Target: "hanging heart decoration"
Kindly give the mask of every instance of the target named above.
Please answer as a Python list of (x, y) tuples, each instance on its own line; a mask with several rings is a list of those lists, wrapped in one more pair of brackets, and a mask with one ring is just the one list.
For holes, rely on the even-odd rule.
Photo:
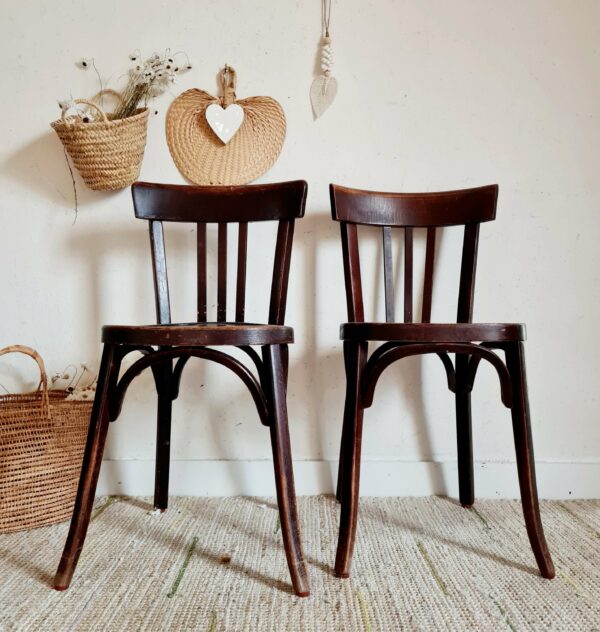
[(269, 97), (260, 96), (237, 100), (235, 94), (237, 75), (233, 68), (226, 66), (219, 74), (222, 93), (220, 98), (198, 89), (187, 90), (174, 100), (167, 113), (166, 132), (169, 149), (178, 170), (191, 182), (203, 185), (234, 185), (248, 183), (262, 175), (274, 164), (282, 148), (286, 132), (286, 122), (283, 110), (277, 101)]
[(242, 124), (244, 119), (244, 109), (239, 105), (234, 103), (224, 108), (214, 102), (207, 107), (205, 114), (207, 122), (216, 135), (217, 135), (225, 145), (231, 140)]

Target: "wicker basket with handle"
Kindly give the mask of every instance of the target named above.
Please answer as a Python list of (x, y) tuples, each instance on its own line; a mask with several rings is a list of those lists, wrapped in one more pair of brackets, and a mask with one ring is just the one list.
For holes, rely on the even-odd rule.
[(88, 401), (65, 401), (69, 392), (62, 390), (48, 390), (48, 383), (43, 361), (36, 351), (28, 347), (13, 345), (0, 350), (0, 356), (8, 353), (17, 352), (30, 356), (37, 362), (41, 375), (40, 386), (36, 391), (24, 394), (10, 394), (0, 396), (0, 533), (19, 531), (63, 521), (71, 516), (81, 467), (92, 403)]
[(78, 98), (74, 103), (87, 105), (97, 110), (102, 120), (84, 123), (78, 116), (67, 116), (64, 110), (60, 119), (51, 123), (66, 150), (87, 186), (94, 190), (115, 190), (124, 188), (132, 184), (139, 176), (146, 143), (148, 115), (147, 108), (139, 109), (131, 116), (121, 119), (115, 119), (94, 102)]

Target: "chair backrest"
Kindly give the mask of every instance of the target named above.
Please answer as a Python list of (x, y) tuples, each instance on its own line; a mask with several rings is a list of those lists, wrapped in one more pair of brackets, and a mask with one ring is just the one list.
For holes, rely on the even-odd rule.
[(435, 193), (385, 193), (353, 189), (331, 184), (330, 189), (332, 218), (340, 222), (348, 313), (349, 322), (360, 322), (365, 320), (364, 313), (357, 225), (365, 225), (381, 227), (383, 245), (383, 260), (386, 322), (394, 322), (394, 288), (392, 266), (392, 227), (404, 228), (404, 323), (414, 322), (413, 303), (413, 234), (415, 228), (427, 228), (421, 322), (428, 323), (431, 319), (431, 313), (437, 228), (448, 226), (465, 225), (458, 297), (457, 322), (471, 322), (472, 316), (479, 230), (479, 223), (495, 219), (498, 185), (490, 185), (477, 188)]
[(157, 317), (159, 324), (171, 323), (171, 315), (163, 225), (163, 221), (195, 223), (197, 227), (197, 322), (207, 322), (207, 224), (214, 223), (218, 226), (217, 267), (217, 322), (227, 322), (227, 276), (228, 224), (238, 223), (235, 322), (244, 322), (246, 295), (246, 271), (248, 240), (248, 222), (277, 221), (278, 225), (270, 298), (268, 324), (284, 324), (290, 261), (295, 219), (304, 216), (307, 186), (303, 180), (282, 183), (245, 186), (204, 186), (172, 185), (138, 182), (131, 185), (136, 218), (149, 220)]

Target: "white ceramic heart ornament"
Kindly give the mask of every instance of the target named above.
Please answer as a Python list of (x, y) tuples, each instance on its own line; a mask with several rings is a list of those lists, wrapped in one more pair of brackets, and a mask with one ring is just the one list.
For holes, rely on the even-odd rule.
[(225, 145), (232, 139), (241, 126), (244, 120), (244, 111), (242, 107), (235, 103), (230, 104), (225, 108), (216, 103), (212, 103), (206, 108), (205, 115), (207, 121), (212, 130)]

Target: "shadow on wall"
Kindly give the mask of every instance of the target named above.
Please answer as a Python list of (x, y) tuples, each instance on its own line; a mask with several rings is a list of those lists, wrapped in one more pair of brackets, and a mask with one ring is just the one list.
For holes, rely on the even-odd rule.
[[(318, 271), (324, 267), (319, 264), (319, 256), (324, 246), (332, 243), (337, 246), (337, 269), (330, 272), (343, 284), (343, 265), (339, 227), (338, 222), (333, 222), (328, 211), (312, 212), (299, 222), (301, 238), (295, 240), (295, 248), (299, 249), (306, 263), (304, 297), (307, 338), (305, 342), (305, 351), (298, 363), (308, 369), (305, 373), (311, 373), (302, 402), (304, 411), (310, 401), (309, 430), (313, 434), (312, 451), (316, 458), (327, 458), (332, 432), (334, 444), (339, 445), (342, 424), (345, 392), (345, 380), (343, 356), (343, 342), (338, 340), (337, 324), (334, 332), (327, 332), (327, 336), (336, 343), (334, 353), (318, 351), (322, 346), (316, 336), (320, 329), (319, 315), (324, 311), (319, 305)], [(414, 424), (418, 439), (419, 457), (423, 460), (431, 460), (433, 453), (432, 441), (429, 434), (423, 395), (424, 371), (423, 357), (415, 357), (397, 363), (381, 381), (386, 382), (392, 373), (395, 388), (399, 388), (404, 401), (408, 403), (408, 409), (399, 411), (397, 423)], [(447, 485), (441, 468), (429, 468), (431, 488), (441, 495), (447, 495)], [(370, 241), (376, 252), (375, 258), (378, 263), (383, 261), (380, 232), (371, 230), (361, 234), (361, 243)], [(373, 279), (368, 279), (363, 265), (363, 283), (372, 282), (375, 288), (375, 302), (383, 291), (382, 265), (373, 269)], [(369, 410), (366, 410), (364, 422), (365, 426), (364, 436), (368, 441), (369, 425)], [(336, 481), (332, 479), (320, 482), (334, 492)], [(335, 419), (324, 416), (322, 411), (327, 410), (336, 409)], [(396, 281), (401, 278), (399, 267), (402, 253), (399, 252), (397, 269), (394, 276)], [(343, 322), (348, 318), (345, 308), (341, 317)], [(371, 343), (368, 351), (372, 352), (378, 343)], [(385, 398), (384, 388), (380, 385), (379, 394)], [(373, 304), (372, 313), (377, 314), (377, 304)], [(436, 251), (440, 248), (442, 239), (438, 239)], [(363, 457), (369, 457), (365, 453), (363, 444)], [(436, 267), (439, 260), (436, 256)], [(331, 405), (332, 397), (335, 403)]]
[[(101, 327), (108, 323), (104, 314), (113, 313), (118, 310), (119, 302), (131, 302), (122, 306), (125, 313), (135, 312), (135, 317), (129, 324), (151, 323), (147, 316), (153, 314), (153, 299), (151, 293), (151, 265), (147, 232), (140, 221), (138, 226), (122, 226), (117, 229), (97, 229), (87, 232), (68, 233), (62, 250), (74, 259), (73, 265), (85, 277), (85, 285), (88, 289), (85, 295), (80, 297), (82, 313), (87, 313), (85, 338), (100, 342)], [(110, 279), (107, 272), (115, 260), (128, 263), (119, 267), (120, 285), (126, 282), (128, 287), (135, 288), (136, 293), (131, 295), (126, 299), (121, 298), (118, 292), (110, 292), (120, 287), (109, 288)], [(141, 300), (141, 296), (147, 297), (147, 300)], [(88, 304), (82, 304), (86, 299)]]
[[(288, 399), (290, 422), (293, 433), (308, 434), (311, 458), (329, 458), (330, 446), (339, 444), (343, 414), (345, 385), (342, 344), (337, 338), (337, 328), (325, 334), (332, 342), (323, 352), (318, 335), (320, 328), (319, 315), (322, 311), (317, 284), (320, 252), (326, 243), (339, 244), (339, 228), (326, 213), (312, 213), (299, 222), (295, 247), (297, 260), (304, 261), (303, 319), (306, 338), (302, 342), (300, 355), (292, 353)], [(68, 249), (77, 260), (75, 264), (86, 274), (90, 303), (82, 309), (95, 316), (88, 323), (88, 335), (99, 343), (99, 335), (103, 320), (102, 313), (107, 311), (106, 296), (101, 273), (110, 259), (117, 257), (131, 262), (123, 272), (130, 276), (130, 283), (140, 288), (139, 304), (145, 315), (152, 313), (153, 301), (149, 272), (150, 260), (148, 237), (144, 225), (140, 222), (135, 226), (115, 230), (97, 231), (69, 238)], [(409, 408), (399, 412), (398, 423), (414, 424), (419, 438), (419, 457), (425, 460), (432, 458), (432, 443), (429, 435), (422, 390), (423, 367), (421, 358), (414, 358), (391, 369), (395, 387), (399, 389)], [(231, 391), (226, 401), (208, 403), (210, 418), (217, 420), (226, 418), (229, 406), (234, 410), (243, 403), (248, 410), (248, 421), (261, 426), (250, 395), (240, 383), (239, 388)], [(195, 389), (205, 381), (207, 371), (222, 371), (224, 379), (238, 384), (225, 368), (208, 367), (207, 362), (191, 362), (182, 385), (182, 394), (188, 386)], [(218, 422), (207, 426), (213, 442), (220, 450), (213, 458), (229, 459), (227, 430)], [(171, 235), (170, 251), (194, 261), (195, 253), (182, 232)], [(445, 494), (446, 485), (439, 468), (431, 468), (431, 487)], [(131, 390), (129, 397), (133, 402), (142, 398), (140, 388), (145, 392), (152, 388), (152, 380), (148, 377)], [(240, 473), (232, 470), (236, 487), (243, 490), (244, 482)], [(334, 489), (335, 479), (319, 481), (322, 489)], [(339, 270), (334, 273), (343, 284), (341, 249), (339, 245)], [(373, 280), (381, 290), (381, 282), (376, 268)], [(365, 437), (369, 431), (369, 411), (365, 416)], [(174, 408), (174, 422), (177, 423), (177, 403)], [(110, 438), (106, 453), (111, 454), (111, 442)], [(134, 322), (152, 322), (141, 317)], [(385, 398), (384, 388), (380, 386), (379, 393)], [(335, 409), (333, 420), (328, 413)], [(373, 233), (366, 239), (377, 239)], [(120, 433), (112, 433), (114, 441)], [(268, 435), (263, 439), (268, 443)]]
[[(299, 356), (292, 351), (289, 397), (290, 419), (295, 432), (308, 433), (311, 458), (328, 458), (331, 444), (338, 444), (341, 431), (345, 385), (342, 346), (337, 334), (337, 328), (325, 334), (331, 341), (324, 350), (318, 335), (321, 325), (319, 314), (327, 308), (319, 304), (320, 298), (318, 279), (323, 276), (320, 254), (333, 243), (337, 246), (336, 269), (331, 272), (343, 284), (343, 270), (338, 224), (332, 221), (327, 209), (308, 213), (306, 217), (298, 222), (294, 247), (297, 260), (304, 260), (303, 317), (306, 336)], [(88, 291), (80, 297), (82, 313), (88, 314), (85, 324), (84, 338), (97, 353), (100, 347), (100, 331), (103, 324), (116, 319), (104, 315), (118, 313), (119, 305), (106, 303), (113, 294), (107, 283), (106, 271), (117, 261), (128, 262), (119, 272), (137, 292), (121, 300), (132, 301), (133, 305), (123, 305), (124, 313), (134, 315), (133, 323), (153, 322), (153, 300), (151, 288), (151, 267), (147, 232), (140, 222), (115, 229), (101, 229), (67, 236), (64, 250), (74, 259), (73, 265), (82, 271)], [(3, 165), (6, 174), (19, 185), (49, 202), (63, 206), (74, 206), (73, 187), (62, 145), (51, 129), (10, 156)], [(415, 379), (415, 369), (422, 369), (418, 361), (392, 369), (406, 401), (411, 402), (411, 408), (398, 416), (419, 427), (420, 455), (424, 460), (431, 457), (431, 443), (427, 430), (420, 379)], [(111, 192), (93, 192), (85, 186), (78, 173), (74, 171), (80, 207), (100, 196), (105, 199)], [(192, 261), (195, 256), (188, 241), (176, 234), (170, 250), (177, 250), (177, 256), (187, 254)], [(194, 381), (204, 379), (207, 363), (194, 363)], [(225, 414), (227, 402), (210, 409), (217, 419)], [(234, 395), (245, 400), (253, 408), (249, 393), (241, 390)], [(432, 486), (443, 494), (445, 487), (443, 480), (434, 480)], [(382, 290), (380, 274), (373, 278), (378, 292)], [(333, 489), (335, 481), (322, 481), (323, 487)], [(306, 427), (298, 428), (295, 419), (304, 420)], [(223, 446), (227, 443), (215, 436), (216, 444)], [(369, 415), (367, 411), (365, 435), (368, 435)], [(333, 419), (322, 411), (335, 411)], [(365, 238), (375, 241), (379, 237), (374, 234)], [(228, 458), (224, 452), (215, 458)], [(346, 318), (345, 310), (341, 310), (342, 320)], [(116, 321), (128, 322), (117, 315)], [(219, 430), (215, 423), (214, 431), (218, 436)]]
[[(61, 143), (53, 130), (49, 129), (46, 133), (33, 140), (8, 157), (1, 166), (5, 174), (23, 188), (27, 190), (28, 195), (34, 194), (54, 204), (75, 208), (75, 199), (73, 185), (65, 152)], [(97, 192), (90, 189), (86, 186), (75, 168), (71, 166), (76, 184), (78, 203), (81, 208), (89, 201), (117, 194), (119, 192)]]

